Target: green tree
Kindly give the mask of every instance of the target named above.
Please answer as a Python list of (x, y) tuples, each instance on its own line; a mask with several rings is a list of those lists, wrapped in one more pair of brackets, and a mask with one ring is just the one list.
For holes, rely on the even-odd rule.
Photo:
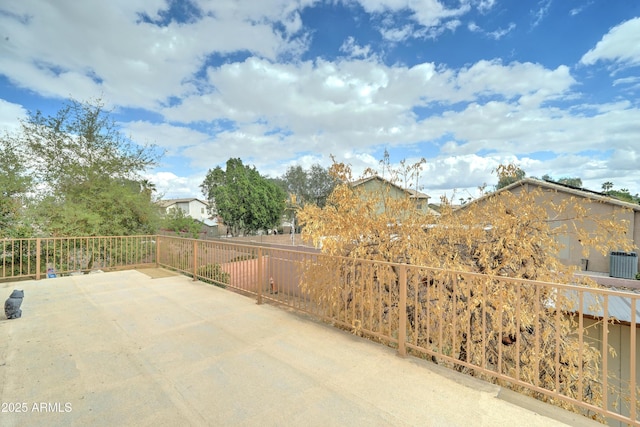
[(19, 146), (15, 140), (9, 135), (5, 135), (0, 141), (0, 237), (26, 237), (31, 234), (30, 227), (24, 219), (25, 212), (24, 207), (27, 200), (27, 193), (31, 190), (32, 180), (28, 174), (24, 158)]
[(498, 166), (494, 172), (496, 172), (498, 176), (498, 183), (496, 186), (496, 190), (503, 188), (520, 180), (524, 178), (527, 174), (522, 169), (515, 165), (510, 164), (508, 165), (502, 165)]
[(283, 179), (286, 183), (286, 188), (287, 192), (296, 196), (296, 201), (302, 205), (308, 194), (308, 179), (307, 172), (299, 165), (295, 166), (290, 166), (283, 177)]
[(186, 234), (193, 238), (197, 238), (202, 227), (202, 224), (197, 220), (186, 215), (182, 209), (178, 208), (173, 208), (168, 211), (164, 218), (162, 226), (166, 229), (179, 234)]
[(578, 188), (582, 188), (583, 183), (582, 182), (581, 178), (577, 177), (564, 177), (557, 180), (553, 179), (550, 175), (546, 174), (542, 176), (542, 180), (553, 182), (573, 187)]
[(581, 178), (576, 177), (574, 178), (568, 177), (565, 177), (561, 178), (557, 181), (558, 183), (566, 185), (577, 188), (582, 188), (582, 182)]
[(156, 165), (159, 157), (155, 146), (140, 146), (122, 135), (100, 100), (82, 103), (72, 99), (53, 116), (45, 116), (39, 111), (29, 115), (28, 119), (21, 123), (24, 141), (36, 161), (31, 165), (39, 179), (49, 185), (52, 191), (64, 193), (68, 187), (76, 187), (78, 183), (84, 184), (108, 177), (115, 179), (139, 180), (141, 172), (150, 167)]
[(141, 172), (156, 164), (161, 155), (154, 146), (137, 144), (122, 135), (101, 101), (83, 102), (70, 100), (54, 115), (48, 117), (37, 111), (21, 122), (21, 131), (18, 137), (22, 145), (28, 149), (32, 160), (29, 167), (40, 190), (34, 211), (43, 230), (53, 235), (126, 235), (150, 232), (157, 226), (158, 214), (156, 208), (152, 202), (148, 188), (141, 187)]
[(223, 218), (224, 222), (234, 230), (234, 234), (241, 230), (246, 233), (268, 228), (273, 228), (279, 224), (285, 208), (286, 193), (274, 182), (260, 175), (256, 169), (243, 164), (240, 158), (231, 158), (226, 163), (225, 171), (220, 166), (209, 170), (201, 186), (202, 192), (216, 213)]
[(318, 164), (314, 164), (307, 171), (298, 165), (289, 167), (282, 179), (286, 184), (287, 192), (295, 195), (297, 204), (303, 205), (307, 203), (313, 203), (323, 208), (328, 196), (335, 187), (338, 182), (331, 175), (327, 169)]
[(623, 188), (619, 190), (609, 190), (606, 194), (610, 196), (626, 202), (633, 203), (639, 203), (640, 199), (637, 194), (635, 196), (630, 194), (629, 189)]
[(286, 181), (281, 177), (278, 177), (274, 178), (270, 177), (266, 179), (278, 187), (286, 194), (288, 193), (288, 186)]
[(324, 168), (318, 164), (313, 164), (308, 172), (309, 188), (309, 200), (311, 201), (320, 207), (324, 207), (328, 197), (336, 186), (338, 182), (329, 172), (328, 169)]
[(62, 199), (48, 195), (41, 197), (34, 207), (35, 213), (43, 229), (53, 236), (84, 236), (150, 234), (155, 233), (159, 224), (160, 216), (157, 209), (149, 200), (145, 193), (133, 190), (134, 186), (130, 181), (105, 178), (102, 182), (94, 182), (84, 186), (70, 187)]
[(153, 196), (157, 189), (156, 185), (154, 183), (147, 179), (142, 179), (139, 183), (140, 187), (140, 191), (143, 193), (151, 200), (153, 199)]
[(607, 195), (629, 203), (640, 203), (640, 197), (638, 194), (634, 195), (630, 194), (629, 190), (625, 188), (618, 190), (614, 189), (614, 183), (608, 181), (602, 184), (603, 193)]

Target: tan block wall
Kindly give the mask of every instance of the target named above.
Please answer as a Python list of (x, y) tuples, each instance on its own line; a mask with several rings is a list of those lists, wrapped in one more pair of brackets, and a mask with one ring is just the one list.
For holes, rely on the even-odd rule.
[[(558, 242), (566, 246), (560, 252), (560, 260), (567, 265), (583, 266), (583, 259), (588, 259), (588, 271), (610, 273), (610, 257), (608, 253), (604, 255), (594, 250), (585, 255), (581, 244), (575, 233), (569, 229), (566, 234), (558, 236)], [(621, 220), (626, 220), (628, 224), (627, 234), (634, 242), (636, 246), (640, 246), (640, 211), (624, 211), (621, 207), (608, 203), (587, 200), (587, 205), (590, 213), (595, 217), (599, 217), (603, 219), (609, 219), (615, 217)], [(545, 202), (551, 201), (555, 204), (559, 204), (568, 197), (573, 197), (569, 194), (544, 189), (544, 196)], [(573, 210), (568, 210), (555, 220), (556, 227), (565, 222), (574, 215)], [(512, 193), (517, 194), (521, 191), (528, 191), (527, 186), (513, 188)], [(593, 231), (597, 225), (592, 221), (586, 221), (585, 226)], [(640, 270), (640, 256), (639, 258), (639, 272)], [(611, 248), (615, 251), (620, 249)], [(550, 217), (552, 213), (548, 212)]]

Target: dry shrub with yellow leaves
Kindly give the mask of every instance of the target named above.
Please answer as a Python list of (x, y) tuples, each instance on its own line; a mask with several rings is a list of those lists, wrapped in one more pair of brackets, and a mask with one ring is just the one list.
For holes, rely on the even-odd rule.
[[(532, 389), (538, 387), (599, 407), (603, 395), (600, 350), (578, 340), (574, 300), (552, 283), (597, 286), (587, 278), (576, 279), (574, 267), (568, 267), (558, 261), (559, 246), (555, 237), (557, 233), (582, 233), (581, 223), (587, 220), (600, 226), (595, 231), (579, 236), (587, 248), (605, 253), (612, 248), (631, 248), (623, 223), (608, 218), (594, 218), (581, 200), (575, 199), (557, 205), (545, 204), (540, 190), (515, 193), (507, 191), (487, 195), (461, 209), (455, 209), (444, 199), (440, 215), (420, 213), (409, 193), (400, 198), (392, 185), (373, 193), (351, 185), (354, 181), (349, 166), (337, 163), (330, 170), (343, 184), (337, 186), (323, 209), (308, 204), (298, 214), (304, 237), (322, 247), (323, 256), (305, 266), (301, 286), (328, 317), (358, 333), (367, 332), (371, 337), (399, 336), (399, 282), (403, 273), (407, 281), (407, 342), (411, 349), (431, 356), (434, 361), (488, 380), (502, 384), (547, 401), (551, 397)], [(420, 164), (407, 166), (398, 171), (385, 170), (385, 179), (406, 189), (420, 171)], [(578, 411), (572, 404), (559, 400), (555, 404)], [(498, 173), (510, 173), (509, 167), (503, 167)], [(535, 387), (521, 387), (518, 382), (530, 384)], [(399, 262), (407, 265), (402, 274)]]

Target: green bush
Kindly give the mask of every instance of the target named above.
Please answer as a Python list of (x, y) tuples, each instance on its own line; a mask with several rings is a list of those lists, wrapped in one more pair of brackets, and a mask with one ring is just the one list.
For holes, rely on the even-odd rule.
[(226, 288), (226, 285), (230, 283), (230, 273), (224, 272), (219, 264), (206, 264), (198, 268), (197, 274), (200, 279), (201, 280), (206, 283), (210, 283), (223, 288)]

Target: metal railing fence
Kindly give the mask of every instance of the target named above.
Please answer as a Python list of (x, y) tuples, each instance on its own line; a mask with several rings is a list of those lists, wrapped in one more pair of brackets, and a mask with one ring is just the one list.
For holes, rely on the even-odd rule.
[(515, 389), (520, 392), (609, 423), (638, 424), (640, 410), (637, 363), (639, 341), (638, 332), (638, 293), (493, 276), (394, 263), (328, 256), (315, 252), (220, 241), (190, 239), (166, 236), (134, 236), (85, 238), (4, 240), (0, 244), (3, 278), (42, 277), (49, 267), (59, 274), (96, 269), (119, 269), (143, 266), (159, 266), (179, 271), (199, 280), (240, 291), (253, 297), (260, 303), (267, 301), (287, 306), (397, 349), (399, 354), (426, 358), (455, 370)]
[[(309, 314), (357, 334), (365, 336), (396, 348), (400, 354), (429, 358), (437, 363), (480, 378), (507, 386), (520, 392), (603, 421), (636, 424), (639, 410), (637, 373), (638, 337), (637, 311), (640, 294), (607, 289), (525, 280), (393, 263), (327, 256), (320, 253), (235, 243), (160, 237), (159, 264), (189, 274), (195, 273), (194, 278), (237, 289), (253, 296), (261, 303), (266, 300)], [(626, 307), (625, 316), (613, 316), (613, 308)], [(608, 337), (615, 332), (617, 343)]]
[(97, 237), (43, 238), (15, 239), (0, 239), (0, 279), (10, 279), (33, 278), (37, 280), (43, 277), (81, 272), (85, 273), (94, 270), (110, 270), (152, 265), (156, 266), (155, 236), (101, 236)]

